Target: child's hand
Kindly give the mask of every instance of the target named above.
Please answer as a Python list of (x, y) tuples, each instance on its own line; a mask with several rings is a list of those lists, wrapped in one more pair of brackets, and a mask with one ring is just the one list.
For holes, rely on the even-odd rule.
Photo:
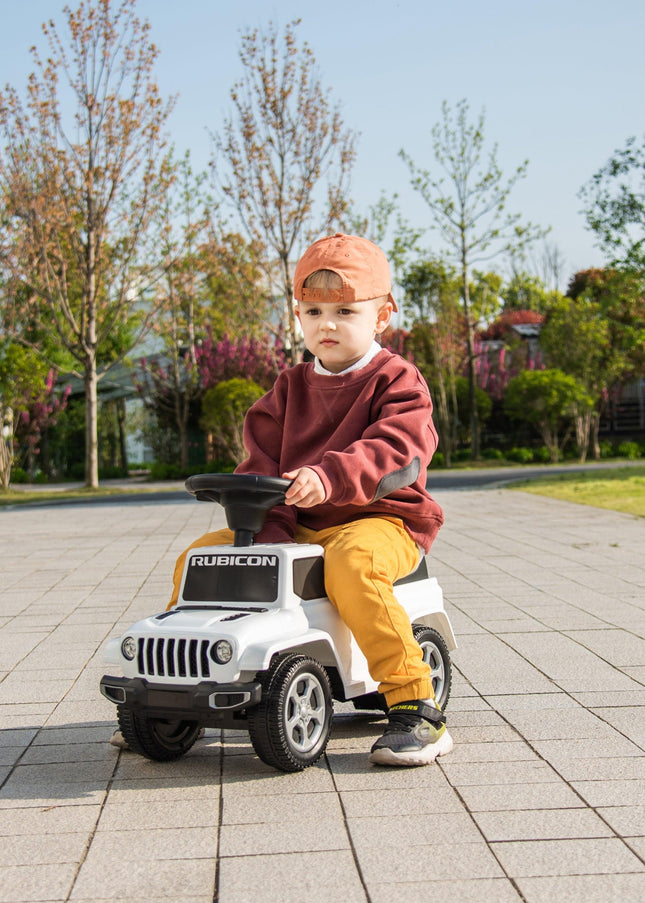
[(309, 467), (301, 467), (296, 470), (282, 474), (283, 478), (294, 480), (285, 495), (285, 504), (290, 505), (297, 505), (303, 508), (309, 508), (321, 503), (325, 500), (325, 489), (317, 473)]

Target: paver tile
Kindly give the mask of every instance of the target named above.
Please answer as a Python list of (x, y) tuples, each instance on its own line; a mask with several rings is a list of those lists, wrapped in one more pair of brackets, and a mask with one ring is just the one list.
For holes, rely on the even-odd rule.
[(220, 853), (221, 857), (244, 856), (251, 850), (256, 855), (287, 853), (299, 853), (307, 854), (314, 851), (349, 849), (350, 844), (340, 812), (336, 818), (312, 817), (308, 818), (304, 817), (288, 822), (281, 822), (278, 828), (274, 822), (237, 825), (222, 825), (220, 837)]
[(0, 885), (0, 903), (31, 903), (37, 901), (54, 901), (65, 900), (73, 881), (77, 866), (74, 862), (56, 863), (48, 863), (32, 862), (27, 865), (3, 867)]
[(645, 874), (582, 875), (570, 876), (517, 878), (517, 884), (528, 903), (554, 903), (561, 900), (567, 903), (605, 903), (605, 901), (620, 901), (620, 903), (641, 903), (645, 897)]
[(645, 805), (624, 805), (626, 806), (602, 807), (598, 808), (598, 812), (611, 826), (621, 837), (634, 837), (636, 836), (645, 837)]
[(432, 844), (405, 847), (368, 845), (360, 848), (359, 857), (365, 882), (369, 886), (385, 882), (389, 883), (408, 880), (418, 873), (419, 863), (425, 862), (432, 863), (432, 881), (504, 877), (503, 871), (484, 841), (469, 843), (441, 843), (441, 829), (439, 821), (436, 826), (437, 838)]
[(258, 903), (269, 903), (276, 900), (294, 902), (312, 899), (316, 903), (336, 903), (341, 892), (343, 900), (362, 901), (366, 899), (352, 854), (348, 849), (330, 851), (314, 851), (305, 856), (289, 853), (256, 856), (223, 857), (220, 862), (219, 883), (220, 899), (233, 903), (249, 903), (249, 888), (253, 888)]
[(108, 899), (123, 897), (125, 892), (130, 896), (153, 900), (175, 896), (189, 900), (195, 895), (203, 894), (204, 890), (213, 894), (215, 875), (213, 860), (192, 858), (165, 861), (156, 859), (151, 860), (121, 861), (88, 856), (77, 877), (70, 899), (76, 903), (77, 899), (102, 897)]
[(509, 875), (515, 877), (568, 875), (573, 874), (614, 874), (645, 871), (645, 865), (617, 838), (602, 838), (600, 839), (567, 839), (508, 842), (491, 844), (492, 849)]
[[(432, 896), (438, 900), (448, 900), (452, 903), (512, 903), (517, 903), (522, 899), (509, 880), (505, 878), (486, 879), (488, 878), (472, 880), (432, 880)], [(400, 899), (410, 903), (428, 903), (428, 881), (402, 881), (393, 883), (368, 884), (371, 903), (390, 903), (394, 900)]]
[(179, 831), (176, 826), (163, 826), (158, 822), (154, 822), (144, 831), (125, 823), (118, 829), (98, 831), (92, 840), (87, 860), (91, 865), (94, 861), (115, 861), (130, 862), (154, 860), (201, 859), (213, 859), (217, 854), (218, 834), (216, 825), (200, 827), (181, 826)]
[(474, 812), (474, 818), (488, 842), (503, 841), (538, 840), (580, 838), (614, 837), (613, 832), (597, 814), (590, 809), (576, 808), (541, 809), (495, 812)]
[(471, 812), (524, 811), (532, 810), (584, 808), (585, 803), (564, 781), (550, 783), (546, 782), (534, 783), (515, 783), (507, 785), (460, 785), (459, 794)]

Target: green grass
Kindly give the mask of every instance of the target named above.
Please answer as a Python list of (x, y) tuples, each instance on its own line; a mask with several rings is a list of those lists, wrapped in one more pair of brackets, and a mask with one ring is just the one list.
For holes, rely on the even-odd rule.
[(645, 517), (645, 465), (598, 472), (575, 472), (513, 483), (509, 488), (546, 496), (570, 502), (619, 511), (641, 517)]
[[(97, 489), (77, 488), (49, 490), (44, 486), (42, 490), (18, 490), (12, 489), (4, 490), (0, 489), (0, 506), (11, 506), (42, 502), (49, 502), (59, 500), (91, 500), (97, 498), (113, 496), (120, 496), (135, 493), (157, 492), (165, 490), (157, 485), (153, 487), (148, 487), (144, 484), (140, 484), (132, 488), (106, 487)], [(167, 490), (171, 491), (175, 489), (175, 485), (168, 485)]]

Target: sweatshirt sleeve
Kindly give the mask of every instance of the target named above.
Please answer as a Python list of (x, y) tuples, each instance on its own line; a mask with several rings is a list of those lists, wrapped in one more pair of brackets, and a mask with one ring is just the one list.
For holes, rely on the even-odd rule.
[(395, 376), (372, 401), (372, 421), (359, 439), (341, 451), (328, 451), (313, 468), (321, 478), (326, 492), (326, 502), (336, 506), (349, 505), (367, 505), (397, 490), (414, 484), (422, 474), (424, 485), (426, 471), (437, 445), (437, 436), (432, 419), (432, 403), (427, 386), (415, 367), (408, 367)]
[[(276, 477), (281, 477), (280, 461), (284, 423), (284, 401), (281, 381), (279, 379), (274, 388), (249, 408), (245, 417), (243, 437), (248, 456), (241, 464), (237, 466), (235, 472)], [(255, 538), (255, 542), (293, 542), (296, 522), (296, 512), (294, 508), (284, 505), (271, 508), (267, 514), (264, 526)]]

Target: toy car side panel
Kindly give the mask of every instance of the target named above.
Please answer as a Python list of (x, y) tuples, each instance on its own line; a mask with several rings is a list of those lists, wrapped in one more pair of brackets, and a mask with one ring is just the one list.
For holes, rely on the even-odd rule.
[(448, 617), (444, 609), (443, 592), (436, 578), (431, 577), (419, 581), (395, 586), (395, 593), (396, 597), (406, 610), (412, 623), (418, 623), (438, 630), (450, 651), (458, 646)]

